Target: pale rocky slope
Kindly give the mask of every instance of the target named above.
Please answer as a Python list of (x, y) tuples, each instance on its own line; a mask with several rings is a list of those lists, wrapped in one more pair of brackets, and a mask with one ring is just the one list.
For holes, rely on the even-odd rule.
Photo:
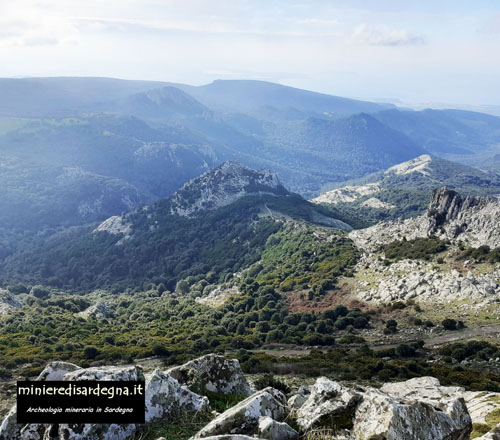
[(21, 303), (8, 291), (0, 288), (0, 316), (8, 314), (9, 312), (13, 310), (21, 307)]
[(481, 305), (500, 302), (500, 264), (492, 264), (480, 266), (473, 261), (455, 262), (456, 269), (449, 264), (439, 265), (436, 261), (402, 260), (386, 265), (380, 255), (380, 246), (398, 240), (411, 240), (417, 238), (436, 237), (450, 242), (450, 252), (457, 252), (459, 243), (475, 247), (487, 245), (493, 248), (500, 246), (500, 202), (494, 198), (462, 196), (453, 191), (442, 189), (434, 192), (427, 214), (417, 218), (395, 222), (384, 222), (369, 228), (350, 232), (349, 236), (359, 248), (365, 251), (356, 268), (356, 295), (362, 300), (383, 303), (399, 300), (403, 301), (411, 299), (428, 302), (445, 302), (464, 301)]

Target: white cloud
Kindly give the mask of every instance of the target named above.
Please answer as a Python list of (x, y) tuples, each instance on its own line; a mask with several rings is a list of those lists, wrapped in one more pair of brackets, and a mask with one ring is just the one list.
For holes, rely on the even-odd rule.
[(103, 30), (114, 32), (146, 31), (159, 32), (184, 32), (200, 34), (231, 34), (238, 35), (286, 37), (309, 37), (315, 35), (308, 32), (304, 32), (286, 29), (282, 30), (269, 29), (256, 26), (248, 27), (242, 27), (236, 24), (222, 22), (218, 23), (214, 21), (210, 23), (202, 22), (174, 21), (164, 20), (142, 20), (123, 18), (89, 17), (69, 17), (79, 27), (87, 25), (93, 26), (98, 31), (97, 25)]
[(79, 33), (71, 21), (61, 17), (49, 15), (45, 9), (41, 8), (29, 8), (25, 10), (18, 8), (11, 7), (10, 9), (5, 8), (1, 11), (0, 18), (0, 47), (44, 46), (49, 46), (69, 44), (73, 44), (79, 39)]
[(351, 39), (354, 43), (358, 44), (376, 46), (397, 46), (420, 45), (426, 42), (423, 35), (412, 33), (405, 29), (391, 29), (385, 26), (376, 26), (364, 24), (361, 24), (354, 29)]

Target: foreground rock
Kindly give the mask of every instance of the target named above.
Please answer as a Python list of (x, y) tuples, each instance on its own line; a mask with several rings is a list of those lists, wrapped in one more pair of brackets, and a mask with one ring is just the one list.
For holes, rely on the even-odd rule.
[(181, 366), (169, 369), (167, 373), (174, 377), (181, 383), (199, 387), (204, 391), (226, 394), (248, 395), (252, 394), (252, 390), (247, 380), (242, 371), (238, 360), (234, 359), (229, 359), (223, 356), (213, 354), (209, 354), (189, 362)]
[(372, 388), (364, 393), (362, 402), (357, 409), (353, 422), (353, 430), (354, 438), (397, 440), (412, 440), (416, 439), (429, 440), (469, 440), (472, 429), (472, 423), (463, 399), (458, 399), (447, 401), (440, 401), (437, 407), (422, 401), (409, 401), (398, 399)]
[(360, 394), (345, 387), (324, 377), (320, 377), (312, 387), (310, 396), (302, 406), (297, 411), (297, 422), (304, 431), (318, 427), (327, 427), (348, 428), (352, 426), (352, 418), (357, 405), (362, 399)]
[(220, 435), (235, 434), (254, 435), (258, 430), (259, 418), (267, 416), (274, 420), (279, 421), (283, 420), (288, 413), (286, 398), (281, 392), (272, 388), (268, 387), (254, 394), (223, 413), (216, 418), (198, 432), (193, 438), (205, 438)]
[[(119, 368), (115, 367), (98, 367), (83, 369), (71, 364), (60, 362), (53, 362), (40, 375), (40, 380), (71, 380), (78, 381), (97, 380), (108, 381), (115, 380), (120, 381), (145, 380), (146, 422), (162, 419), (170, 419), (184, 413), (207, 411), (209, 407), (209, 403), (206, 397), (199, 396), (180, 384), (176, 379), (158, 369), (145, 376), (141, 367), (136, 366)], [(0, 440), (36, 440), (40, 439), (77, 440), (126, 440), (132, 438), (140, 426), (133, 424), (75, 424), (47, 425), (18, 425), (16, 406), (7, 415), (0, 428)]]
[(258, 436), (263, 439), (270, 440), (292, 440), (298, 438), (299, 435), (297, 431), (292, 428), (287, 424), (283, 422), (277, 422), (270, 417), (266, 416), (260, 418), (258, 422)]
[(66, 374), (77, 370), (81, 370), (82, 368), (74, 364), (66, 362), (60, 361), (56, 361), (47, 365), (44, 369), (39, 375), (36, 380), (39, 381), (58, 381), (62, 380)]
[(339, 439), (430, 440), (468, 440), (472, 429), (472, 422), (463, 398), (456, 398), (455, 394), (462, 389), (455, 387), (440, 387), (439, 380), (432, 378), (421, 378), (395, 384), (388, 384), (380, 390), (368, 387), (360, 387), (354, 391), (326, 378), (319, 378), (311, 390), (311, 394), (302, 407), (297, 411), (298, 423), (304, 431), (319, 429), (329, 429), (336, 433), (335, 439)]

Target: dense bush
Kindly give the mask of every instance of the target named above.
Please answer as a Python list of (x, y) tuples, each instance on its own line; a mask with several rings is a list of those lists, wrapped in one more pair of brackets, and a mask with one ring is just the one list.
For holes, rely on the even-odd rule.
[(411, 240), (396, 240), (382, 247), (386, 257), (391, 260), (412, 259), (418, 259), (429, 260), (432, 256), (441, 252), (447, 249), (447, 243), (433, 237), (431, 238), (418, 238)]

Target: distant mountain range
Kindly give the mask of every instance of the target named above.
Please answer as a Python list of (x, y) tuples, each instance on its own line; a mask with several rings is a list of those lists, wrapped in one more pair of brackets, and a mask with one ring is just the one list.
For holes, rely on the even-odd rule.
[[(31, 78), (27, 79), (0, 79), (0, 171), (0, 182), (5, 190), (0, 197), (0, 206), (7, 207), (0, 216), (0, 227), (38, 228), (81, 224), (106, 218), (171, 195), (190, 179), (231, 159), (255, 169), (265, 168), (277, 172), (290, 190), (311, 198), (343, 182), (363, 177), (424, 154), (431, 154), (476, 165), (488, 170), (500, 170), (500, 118), (479, 113), (451, 110), (400, 111), (392, 105), (365, 102), (312, 92), (261, 81), (218, 81), (199, 87), (165, 82), (129, 81), (105, 78)], [(78, 178), (62, 188), (60, 177), (69, 169), (78, 171)], [(22, 185), (18, 182), (21, 175), (25, 181), (39, 184)]]

